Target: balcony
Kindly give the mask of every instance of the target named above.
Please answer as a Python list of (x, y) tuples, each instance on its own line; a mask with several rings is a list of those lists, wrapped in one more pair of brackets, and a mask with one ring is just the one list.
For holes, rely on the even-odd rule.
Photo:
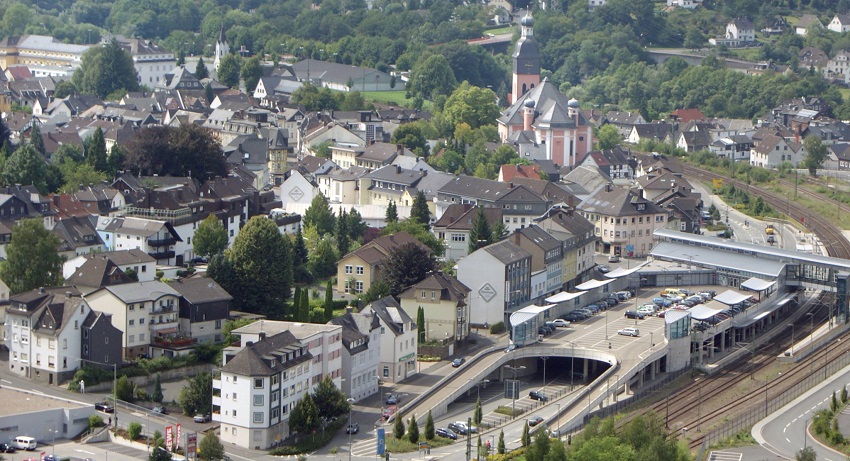
[(156, 336), (152, 337), (151, 344), (155, 346), (166, 348), (185, 348), (193, 345), (197, 343), (197, 339), (178, 335), (169, 335), (167, 336)]
[(155, 239), (152, 238), (147, 241), (148, 245), (153, 247), (170, 246), (176, 244), (176, 239), (172, 236), (167, 237)]
[(172, 250), (167, 250), (169, 251), (152, 252), (148, 253), (150, 256), (157, 260), (168, 259), (174, 258), (175, 254), (176, 253)]
[(152, 309), (151, 314), (151, 315), (158, 314), (165, 312), (172, 312), (176, 309), (174, 305), (166, 305), (164, 306), (155, 306), (153, 311)]

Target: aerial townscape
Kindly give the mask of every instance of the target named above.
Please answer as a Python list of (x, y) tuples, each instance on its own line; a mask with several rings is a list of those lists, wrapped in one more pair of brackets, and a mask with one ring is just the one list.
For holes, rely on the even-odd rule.
[(341, 460), (554, 461), (831, 460), (850, 456), (850, 0), (313, 0), (0, 0), (0, 461)]

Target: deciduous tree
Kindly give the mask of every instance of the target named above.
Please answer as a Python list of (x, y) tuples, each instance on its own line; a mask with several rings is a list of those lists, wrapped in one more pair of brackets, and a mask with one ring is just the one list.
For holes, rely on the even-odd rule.
[(259, 56), (253, 56), (245, 61), (241, 69), (241, 77), (244, 83), (246, 92), (249, 94), (253, 94), (261, 77), (263, 71), (260, 62)]
[(611, 124), (606, 124), (597, 130), (596, 134), (597, 142), (597, 148), (607, 150), (612, 149), (618, 146), (622, 143), (622, 138), (619, 133), (619, 132), (615, 126)]
[(828, 155), (828, 150), (827, 146), (823, 144), (822, 140), (818, 137), (814, 135), (810, 135), (805, 139), (803, 143), (806, 153), (802, 163), (804, 167), (808, 169), (810, 175), (815, 176), (817, 175), (817, 170), (821, 168)]
[(216, 461), (224, 459), (225, 453), (223, 445), (214, 431), (207, 431), (198, 446), (198, 454), (201, 459), (207, 461)]
[(33, 124), (30, 135), (30, 144), (35, 148), (37, 152), (43, 156), (46, 156), (46, 152), (43, 138), (38, 124)]
[(310, 255), (309, 260), (309, 267), (312, 274), (319, 279), (334, 275), (337, 269), (336, 267), (339, 257), (334, 247), (332, 239), (328, 234), (319, 239), (317, 243), (315, 252)]
[(240, 77), (242, 62), (240, 56), (233, 54), (228, 54), (221, 59), (217, 73), (217, 80), (230, 88), (239, 89)]
[(64, 259), (57, 252), (60, 243), (58, 237), (45, 229), (42, 219), (20, 219), (12, 229), (11, 240), (6, 249), (6, 260), (0, 263), (0, 277), (9, 288), (11, 293), (15, 294), (41, 287), (61, 286), (63, 280), (62, 273), (62, 266)]
[(262, 313), (279, 316), (285, 302), (290, 298), (293, 280), (290, 240), (281, 235), (274, 221), (262, 216), (255, 216), (244, 226), (234, 241), (228, 255), (232, 262), (235, 279), (235, 291), (230, 292), (240, 309), (255, 313)]
[(347, 401), (346, 395), (336, 387), (330, 376), (326, 375), (323, 379), (317, 386), (313, 394), (313, 398), (318, 410), (319, 416), (327, 419), (345, 414), (349, 411), (350, 405)]
[(416, 65), (413, 70), (410, 81), (410, 89), (411, 93), (422, 95), (424, 98), (433, 100), (440, 95), (449, 96), (457, 84), (455, 76), (448, 62), (444, 56), (440, 55), (429, 55), (431, 56), (421, 58), (421, 62)]
[(210, 214), (200, 223), (195, 231), (193, 242), (194, 253), (208, 258), (215, 254), (222, 253), (226, 250), (228, 243), (228, 238), (227, 231), (222, 222), (216, 215)]
[(318, 409), (310, 393), (305, 393), (304, 397), (300, 400), (292, 410), (290, 417), (290, 425), (294, 431), (301, 433), (312, 433), (319, 427), (320, 423)]
[(46, 180), (48, 172), (46, 161), (36, 150), (32, 145), (24, 145), (17, 148), (6, 161), (2, 176), (4, 184), (11, 185), (16, 184), (36, 186), (41, 193), (45, 193), (50, 192)]
[(193, 124), (185, 124), (175, 128), (160, 126), (141, 128), (128, 144), (127, 158), (125, 164), (130, 170), (140, 175), (168, 175), (185, 177), (190, 176), (202, 182), (213, 176), (225, 176), (227, 171), (224, 153), (220, 145), (207, 130)]
[(86, 94), (94, 94), (101, 98), (105, 98), (109, 95), (119, 92), (135, 91), (139, 89), (138, 76), (131, 55), (115, 39), (102, 46), (95, 46), (86, 51), (82, 57), (80, 66), (73, 74), (72, 81), (80, 92)]
[(182, 410), (184, 415), (194, 415), (200, 413), (210, 413), (212, 402), (212, 375), (208, 372), (202, 372), (190, 378), (188, 384), (182, 388), (178, 396), (178, 403)]
[(392, 251), (386, 261), (382, 277), (389, 287), (391, 295), (396, 296), (408, 287), (424, 279), (427, 273), (433, 271), (437, 265), (435, 259), (429, 250), (421, 245), (414, 243), (408, 243)]
[(496, 95), (492, 90), (473, 86), (465, 81), (455, 89), (445, 102), (443, 112), (447, 125), (453, 128), (461, 123), (467, 123), (473, 130), (485, 125), (493, 125), (501, 113), (496, 102)]

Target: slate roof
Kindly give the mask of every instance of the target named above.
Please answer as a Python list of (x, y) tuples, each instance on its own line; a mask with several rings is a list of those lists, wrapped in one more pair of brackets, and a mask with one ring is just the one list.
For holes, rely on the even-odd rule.
[(404, 333), (404, 324), (409, 324), (414, 321), (404, 310), (396, 300), (392, 296), (388, 296), (375, 301), (368, 305), (388, 328), (396, 337)]
[(419, 181), (421, 179), (427, 175), (427, 171), (419, 171), (407, 170), (395, 165), (387, 165), (365, 175), (364, 177), (376, 181), (385, 181), (410, 187), (411, 186), (415, 186)]
[(508, 240), (502, 240), (502, 241), (492, 244), (477, 251), (485, 251), (501, 262), (506, 265), (528, 258), (531, 258), (531, 254), (514, 243)]
[[(371, 332), (380, 327), (379, 317), (370, 313), (364, 313), (350, 312), (338, 317), (336, 317), (327, 323), (342, 327), (342, 339), (343, 345), (349, 352), (349, 354), (354, 355), (362, 352), (368, 350)], [(352, 344), (359, 340), (363, 340), (362, 344), (352, 347)]]
[(543, 229), (536, 225), (531, 225), (529, 226), (515, 231), (519, 233), (530, 242), (539, 247), (544, 253), (550, 251), (555, 250), (560, 248), (561, 242), (556, 239)]
[(121, 250), (82, 255), (85, 259), (103, 258), (107, 258), (115, 264), (121, 266), (135, 264), (156, 263), (155, 259), (143, 251), (138, 249), (133, 249), (129, 250)]
[(87, 259), (66, 281), (67, 284), (80, 287), (89, 287), (100, 288), (109, 285), (133, 282), (115, 263), (106, 257), (99, 254), (94, 257)]
[(440, 293), (439, 299), (454, 302), (459, 306), (466, 306), (465, 299), (471, 291), (471, 289), (452, 276), (439, 272), (430, 272), (424, 279), (411, 286), (400, 294), (398, 298), (405, 299), (417, 298), (416, 293), (421, 290), (436, 291)]
[(234, 298), (211, 278), (205, 277), (197, 277), (174, 280), (166, 284), (180, 294), (187, 301), (194, 305), (220, 301), (229, 301)]
[[(290, 331), (284, 331), (265, 338), (255, 343), (246, 345), (221, 368), (223, 372), (244, 376), (269, 376), (280, 372), (280, 368), (271, 368), (269, 363), (274, 357), (301, 349), (302, 345)], [(295, 359), (281, 363), (284, 368), (290, 368), (295, 365), (312, 359), (312, 354), (306, 350), (305, 353)]]
[[(614, 216), (618, 217), (629, 216), (638, 216), (664, 213), (664, 210), (654, 203), (640, 197), (629, 189), (613, 187), (603, 187), (596, 191), (578, 206), (579, 210), (589, 213), (596, 213), (607, 216)], [(645, 204), (645, 209), (641, 211), (635, 206), (639, 203)]]
[(807, 28), (813, 26), (823, 27), (822, 23), (818, 17), (812, 14), (803, 14), (799, 19), (796, 25), (797, 28)]
[(637, 125), (641, 124), (642, 117), (639, 112), (617, 111), (610, 111), (605, 114), (605, 119), (610, 123), (616, 125)]
[(57, 221), (51, 232), (58, 237), (64, 250), (75, 250), (81, 247), (103, 245), (103, 241), (97, 232), (93, 223), (89, 217), (69, 217)]
[[(460, 204), (456, 203), (449, 205), (440, 218), (433, 226), (435, 229), (440, 228), (444, 228), (448, 230), (471, 230), (479, 208), (471, 204)], [(493, 207), (483, 207), (485, 218), (492, 229), (501, 222), (503, 215), (501, 208)]]
[(127, 304), (139, 302), (155, 300), (166, 295), (171, 295), (179, 297), (180, 293), (175, 290), (165, 283), (154, 279), (153, 281), (139, 282), (103, 287), (102, 290), (107, 290), (123, 302)]
[(478, 199), (494, 202), (510, 192), (512, 188), (510, 183), (507, 183), (464, 175), (456, 175), (454, 179), (448, 182), (439, 189), (438, 193), (470, 197), (474, 197)]
[[(509, 126), (523, 125), (523, 111), (525, 101), (532, 100), (536, 115), (534, 125), (545, 124), (554, 129), (569, 128), (576, 128), (576, 120), (568, 115), (568, 98), (552, 83), (548, 79), (544, 79), (538, 86), (526, 92), (513, 104), (508, 108), (498, 120), (499, 122)], [(585, 125), (586, 121), (580, 112), (578, 118), (579, 125)]]

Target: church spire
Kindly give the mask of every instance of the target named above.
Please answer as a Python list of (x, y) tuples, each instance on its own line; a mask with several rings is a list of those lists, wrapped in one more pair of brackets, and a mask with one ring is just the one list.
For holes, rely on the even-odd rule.
[(539, 46), (533, 35), (533, 29), (534, 21), (529, 12), (520, 20), (521, 32), (521, 38), (516, 42), (514, 53), (512, 54), (513, 64), (513, 72), (511, 101), (516, 101), (526, 92), (540, 84), (540, 53)]

